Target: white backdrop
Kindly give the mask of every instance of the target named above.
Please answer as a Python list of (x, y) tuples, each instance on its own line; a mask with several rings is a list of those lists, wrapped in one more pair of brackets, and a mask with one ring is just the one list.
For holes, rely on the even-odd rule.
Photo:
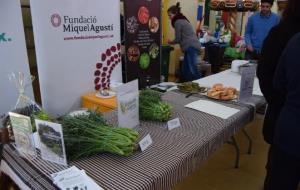
[[(0, 30), (0, 115), (1, 115), (13, 109), (16, 103), (18, 97), (18, 93), (14, 83), (10, 82), (7, 76), (13, 72), (23, 72), (25, 76), (29, 76), (30, 74), (26, 47), (21, 10), (20, 0), (0, 0), (0, 21), (1, 25)], [(29, 97), (33, 98), (33, 93), (32, 88), (27, 88), (26, 92)]]
[(80, 107), (80, 98), (83, 94), (108, 85), (111, 81), (118, 82), (122, 82), (120, 51), (119, 52), (120, 32), (120, 7), (119, 0), (30, 0), (31, 9), (38, 67), (42, 101), (43, 106), (51, 115), (61, 115)]

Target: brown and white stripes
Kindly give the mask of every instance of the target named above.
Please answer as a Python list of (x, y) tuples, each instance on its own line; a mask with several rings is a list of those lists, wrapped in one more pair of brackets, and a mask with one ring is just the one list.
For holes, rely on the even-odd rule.
[[(172, 105), (172, 118), (180, 118), (181, 127), (170, 131), (167, 130), (166, 123), (154, 122), (143, 122), (136, 128), (139, 132), (141, 138), (150, 133), (154, 143), (144, 152), (139, 151), (129, 157), (122, 157), (104, 153), (81, 159), (69, 163), (69, 166), (74, 165), (83, 170), (97, 183), (105, 189), (118, 190), (122, 189), (135, 190), (141, 190), (145, 189), (154, 190), (165, 190), (170, 189), (177, 183), (200, 167), (201, 163), (219, 147), (239, 130), (253, 119), (253, 113), (254, 109), (249, 106), (236, 103), (221, 102), (228, 106), (239, 109), (239, 112), (226, 120), (184, 107), (188, 103), (204, 98), (200, 96), (192, 96), (186, 99), (184, 94), (175, 91), (165, 93), (162, 98)], [(51, 181), (50, 174), (56, 172), (66, 169), (66, 167), (45, 161), (38, 157), (34, 158), (27, 156), (24, 158), (19, 156), (13, 145), (5, 145), (3, 158), (26, 185), (32, 189), (58, 189)], [(105, 116), (109, 119), (108, 120), (115, 123), (117, 119), (115, 111)]]

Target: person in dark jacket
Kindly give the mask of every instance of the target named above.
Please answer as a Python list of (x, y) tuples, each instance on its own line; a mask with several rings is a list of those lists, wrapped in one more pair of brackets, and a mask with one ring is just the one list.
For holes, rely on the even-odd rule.
[(270, 156), (270, 166), (268, 170), (268, 181), (265, 186), (265, 190), (297, 190), (300, 179), (300, 97), (300, 76), (299, 72), (300, 68), (300, 61), (299, 57), (300, 53), (300, 33), (297, 33), (289, 42), (281, 57), (274, 76), (273, 83), (275, 89), (282, 94), (286, 94), (282, 109), (277, 120), (275, 134), (273, 142), (273, 149)]
[(263, 133), (264, 139), (267, 143), (272, 144), (273, 137), (276, 120), (280, 111), (282, 107), (283, 101), (285, 97), (275, 90), (272, 84), (274, 73), (280, 56), (288, 41), (295, 33), (300, 32), (300, 0), (289, 0), (287, 7), (284, 12), (281, 22), (277, 26), (273, 27), (264, 41), (261, 54), (261, 57), (258, 62), (257, 72), (257, 76), (259, 81), (260, 88), (268, 104), (265, 116), (263, 129)]
[[(260, 88), (268, 104), (264, 120), (263, 131), (263, 135), (264, 139), (267, 143), (271, 145), (269, 151), (268, 159), (266, 167), (267, 171), (270, 164), (269, 158), (273, 148), (272, 147), (276, 122), (279, 114), (281, 110), (285, 99), (285, 95), (281, 93), (273, 87), (273, 79), (274, 75), (278, 62), (283, 50), (291, 37), (298, 32), (300, 32), (300, 0), (289, 0), (280, 23), (277, 26), (273, 27), (264, 41), (261, 53), (261, 56), (258, 62), (257, 72), (257, 76), (259, 81)], [(266, 184), (268, 181), (268, 171), (265, 182)]]

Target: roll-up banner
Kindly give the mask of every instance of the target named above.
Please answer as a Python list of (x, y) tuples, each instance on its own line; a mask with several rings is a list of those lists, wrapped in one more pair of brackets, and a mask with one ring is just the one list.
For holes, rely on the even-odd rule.
[(139, 79), (140, 87), (144, 87), (151, 84), (160, 82), (161, 39), (161, 0), (125, 0), (124, 3), (125, 28), (125, 32), (126, 74), (126, 80), (130, 81), (137, 78)]
[[(1, 25), (0, 30), (0, 67), (1, 65), (0, 74), (0, 116), (4, 114), (13, 109), (17, 101), (18, 97), (18, 91), (14, 83), (9, 81), (9, 75), (13, 72), (23, 72), (25, 76), (29, 77), (30, 73), (26, 48), (25, 38), (23, 24), (21, 9), (20, 0), (0, 0), (0, 21)], [(31, 85), (30, 87), (26, 88), (26, 93), (29, 97), (33, 99), (33, 93)]]
[(109, 87), (110, 82), (122, 82), (120, 44), (120, 7), (119, 0), (42, 0), (30, 0), (35, 42), (40, 85), (43, 108), (53, 115), (61, 115), (80, 107), (80, 98), (84, 93)]

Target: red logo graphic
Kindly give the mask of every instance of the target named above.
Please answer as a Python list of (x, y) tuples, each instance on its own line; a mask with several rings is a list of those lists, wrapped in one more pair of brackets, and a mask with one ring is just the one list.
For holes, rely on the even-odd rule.
[(51, 17), (51, 22), (54, 27), (59, 27), (61, 24), (61, 19), (60, 15), (57, 14), (53, 14)]
[(111, 76), (113, 71), (117, 65), (121, 64), (121, 45), (122, 44), (118, 43), (117, 44), (112, 46), (105, 51), (100, 53), (100, 59), (98, 63), (96, 63), (96, 69), (94, 73), (95, 78), (94, 81), (95, 86), (95, 90), (98, 90), (109, 89), (111, 80)]

